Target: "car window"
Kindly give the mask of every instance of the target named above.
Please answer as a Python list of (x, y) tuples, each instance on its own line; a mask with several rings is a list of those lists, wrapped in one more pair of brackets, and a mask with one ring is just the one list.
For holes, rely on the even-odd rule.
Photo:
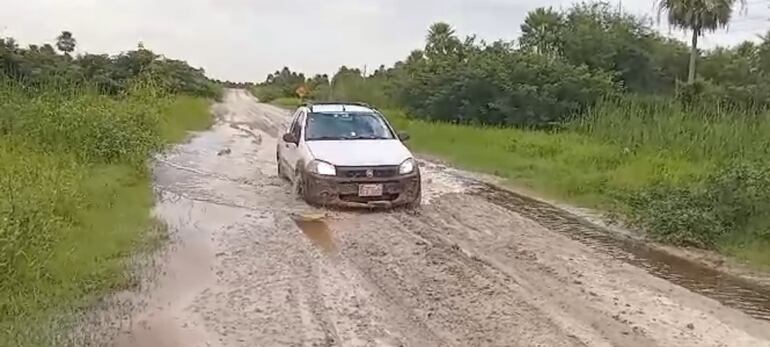
[(336, 113), (309, 113), (307, 117), (305, 139), (309, 141), (318, 140), (346, 140), (369, 139), (394, 139), (395, 137), (382, 117), (376, 113), (368, 112), (338, 112)]
[(295, 137), (297, 139), (299, 139), (301, 135), (301, 127), (303, 116), (304, 115), (300, 112), (295, 119), (290, 131)]
[(296, 136), (297, 139), (299, 139), (299, 126), (300, 110), (297, 110), (293, 116), (293, 119), (288, 131), (290, 133)]
[(301, 109), (298, 109), (293, 113), (291, 117), (292, 121), (290, 128), (293, 128), (296, 123), (297, 123), (297, 119), (298, 119), (301, 112)]

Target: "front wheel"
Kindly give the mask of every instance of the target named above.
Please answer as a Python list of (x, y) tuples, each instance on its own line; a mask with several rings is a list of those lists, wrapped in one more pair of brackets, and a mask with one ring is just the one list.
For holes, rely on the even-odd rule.
[(412, 209), (416, 209), (420, 207), (421, 205), (422, 200), (421, 187), (419, 187), (415, 198), (407, 204), (407, 208)]
[(293, 186), (295, 194), (303, 200), (310, 203), (308, 188), (307, 184), (305, 180), (304, 175), (300, 170), (295, 174), (295, 178), (293, 182)]

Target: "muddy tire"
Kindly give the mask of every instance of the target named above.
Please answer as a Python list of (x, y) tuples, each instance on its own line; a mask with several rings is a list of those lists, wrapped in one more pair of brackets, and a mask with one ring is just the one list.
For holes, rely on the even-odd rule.
[(416, 196), (413, 200), (408, 203), (407, 203), (406, 207), (409, 209), (418, 209), (421, 205), (422, 197), (421, 190), (421, 186)]
[(302, 184), (303, 186), (303, 181), (301, 173), (297, 170), (297, 172), (295, 172), (294, 179), (292, 180), (292, 184), (293, 190), (296, 195), (301, 197), (303, 193), (303, 189)]
[(298, 171), (295, 176), (294, 185), (294, 191), (297, 195), (299, 197), (304, 201), (310, 204), (313, 204), (309, 197), (307, 184), (305, 180), (304, 175), (301, 171)]

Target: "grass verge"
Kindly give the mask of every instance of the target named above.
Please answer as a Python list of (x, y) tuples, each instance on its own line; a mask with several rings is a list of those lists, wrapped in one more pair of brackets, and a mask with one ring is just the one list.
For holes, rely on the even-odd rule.
[[(696, 165), (673, 155), (651, 151), (627, 152), (621, 147), (603, 143), (585, 135), (570, 132), (554, 133), (507, 128), (479, 127), (420, 121), (411, 119), (397, 109), (384, 111), (396, 128), (407, 131), (411, 136), (409, 146), (418, 152), (428, 153), (450, 161), (462, 168), (493, 174), (509, 180), (513, 183), (541, 193), (546, 197), (568, 201), (596, 208), (609, 208), (613, 206), (613, 198), (611, 192), (626, 188), (646, 186), (664, 177), (672, 182), (688, 180), (698, 171)], [(665, 176), (658, 175), (663, 171), (667, 172)]]
[(56, 344), (69, 327), (71, 314), (87, 307), (89, 303), (112, 291), (126, 288), (133, 283), (126, 271), (127, 261), (137, 248), (147, 244), (152, 222), (149, 212), (153, 202), (150, 178), (146, 163), (151, 153), (161, 149), (165, 144), (182, 140), (188, 130), (202, 130), (210, 124), (208, 101), (194, 97), (164, 97), (150, 86), (139, 86), (129, 94), (116, 98), (109, 98), (84, 90), (59, 90), (23, 91), (12, 83), (0, 83), (0, 96), (9, 102), (0, 105), (0, 114), (6, 116), (0, 124), (0, 206), (0, 271), (5, 275), (0, 284), (0, 346), (36, 346)]
[(168, 143), (176, 143), (185, 139), (190, 131), (197, 131), (206, 129), (211, 126), (213, 119), (209, 109), (210, 101), (203, 98), (182, 95), (174, 98), (165, 109), (161, 118), (161, 136), (164, 141)]
[(281, 98), (277, 98), (271, 101), (270, 103), (276, 106), (289, 109), (294, 109), (300, 106), (303, 102), (303, 101), (298, 98), (282, 97)]

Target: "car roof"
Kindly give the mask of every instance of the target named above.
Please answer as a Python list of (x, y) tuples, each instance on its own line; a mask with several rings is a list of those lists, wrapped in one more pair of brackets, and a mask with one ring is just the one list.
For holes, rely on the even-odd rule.
[(336, 103), (329, 102), (327, 103), (322, 103), (306, 104), (305, 107), (307, 107), (311, 113), (325, 113), (348, 112), (359, 112), (376, 113), (375, 109), (363, 103), (344, 103), (346, 102)]

